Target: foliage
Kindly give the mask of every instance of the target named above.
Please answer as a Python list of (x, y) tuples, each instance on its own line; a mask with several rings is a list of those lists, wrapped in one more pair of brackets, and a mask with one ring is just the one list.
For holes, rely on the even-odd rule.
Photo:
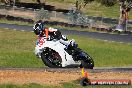
[(95, 0), (76, 0), (76, 10), (81, 11), (81, 9), (87, 5), (87, 4), (92, 2), (93, 1)]
[(50, 19), (50, 15), (49, 11), (45, 10), (43, 9), (45, 8), (41, 8), (41, 10), (36, 13), (36, 17), (34, 17), (38, 20), (46, 19), (46, 20)]
[(76, 24), (85, 25), (89, 24), (89, 20), (87, 16), (86, 16), (82, 13), (78, 11), (74, 10), (70, 10), (68, 14), (69, 15), (69, 19), (72, 23)]
[(115, 5), (117, 1), (115, 0), (100, 0), (102, 5), (104, 5), (108, 7), (111, 6)]
[[(76, 0), (76, 6), (78, 10), (81, 10), (81, 8), (85, 7), (87, 4), (92, 2), (95, 1), (102, 4), (103, 5), (108, 7), (113, 6), (117, 3), (122, 2), (128, 1), (126, 2), (128, 2), (132, 1), (132, 0)], [(83, 3), (83, 4), (82, 5), (82, 3)], [(81, 6), (80, 7), (80, 5), (81, 5)], [(79, 7), (79, 8), (78, 9), (78, 7)]]
[(84, 0), (84, 4), (85, 2), (84, 6), (85, 8), (86, 4), (93, 2), (95, 0)]

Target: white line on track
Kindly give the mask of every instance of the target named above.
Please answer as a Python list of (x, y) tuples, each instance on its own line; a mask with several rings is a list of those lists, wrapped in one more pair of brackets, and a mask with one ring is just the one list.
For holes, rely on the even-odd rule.
[(132, 34), (126, 33), (127, 34), (123, 33), (125, 34), (119, 34), (122, 35), (130, 35)]
[(25, 9), (25, 7), (20, 7), (21, 9)]
[(21, 30), (23, 32), (26, 30)]
[(117, 43), (124, 44), (131, 45), (131, 43), (127, 43), (121, 42), (111, 41), (107, 40), (97, 39), (97, 40), (106, 42), (113, 43)]
[(123, 42), (118, 42), (121, 44), (123, 44)]
[(18, 29), (12, 29), (16, 31)]
[(126, 43), (129, 45), (131, 45), (131, 43)]
[(8, 29), (10, 28), (6, 28), (4, 29)]
[(116, 42), (114, 41), (109, 41), (112, 42)]
[(104, 40), (102, 41), (108, 42), (108, 40)]

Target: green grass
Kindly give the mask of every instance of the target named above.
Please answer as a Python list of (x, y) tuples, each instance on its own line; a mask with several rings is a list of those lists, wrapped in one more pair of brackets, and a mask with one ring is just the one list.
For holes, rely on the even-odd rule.
[(63, 88), (131, 88), (132, 86), (102, 86), (98, 85), (94, 86), (90, 86), (82, 87), (78, 82), (74, 82), (72, 83), (63, 83)]
[(132, 66), (132, 45), (124, 44), (115, 43), (102, 41), (100, 40), (93, 39), (77, 36), (70, 36), (70, 38), (73, 38), (78, 42), (79, 46), (80, 47), (87, 52), (92, 56), (95, 62), (95, 66)]
[(119, 18), (119, 5), (116, 5), (112, 7), (107, 7), (103, 6), (100, 4), (93, 2), (95, 3), (88, 4), (86, 8), (84, 8), (85, 15), (86, 14), (91, 16), (95, 16), (106, 17), (115, 18)]
[(14, 31), (10, 30), (0, 29), (0, 66), (3, 67), (42, 67), (44, 66), (41, 60), (37, 59), (34, 54), (35, 41), (37, 38), (33, 33), (29, 32)]
[[(4, 29), (0, 29), (0, 67), (44, 67), (44, 66), (41, 60), (36, 58), (34, 54), (34, 52), (35, 42), (37, 38), (35, 34), (31, 32), (26, 32), (16, 31)], [(129, 44), (124, 44), (108, 42), (103, 41), (89, 38), (85, 38), (85, 37), (69, 35), (69, 39), (75, 39), (76, 41), (79, 45), (79, 47), (88, 53), (92, 56), (95, 62), (95, 66), (97, 67), (110, 66), (132, 66), (132, 44), (128, 45)]]
[[(32, 83), (30, 84), (19, 85), (9, 84), (2, 84), (1, 83), (0, 88), (44, 88), (44, 86), (38, 84)], [(47, 87), (45, 86), (45, 88), (49, 88)]]
[(21, 25), (25, 25), (32, 26), (33, 24), (26, 22), (16, 21), (12, 21), (5, 19), (0, 19), (0, 23), (12, 24)]
[(83, 87), (78, 83), (73, 83), (75, 82), (71, 83), (62, 83), (61, 86), (52, 86), (48, 85), (50, 86), (45, 86), (44, 84), (44, 86), (34, 83), (21, 85), (7, 84), (2, 84), (1, 83), (0, 88), (131, 88), (132, 86), (98, 86), (100, 85), (96, 86), (91, 86)]

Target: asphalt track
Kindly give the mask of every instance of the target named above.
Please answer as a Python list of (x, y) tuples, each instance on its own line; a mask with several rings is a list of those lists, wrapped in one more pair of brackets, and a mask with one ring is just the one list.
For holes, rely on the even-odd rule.
[[(70, 30), (60, 29), (62, 33), (63, 34), (67, 35), (71, 34), (69, 35), (74, 35), (85, 36), (86, 37), (98, 39), (106, 41), (117, 42), (123, 43), (132, 44), (132, 34), (113, 34), (105, 33), (91, 32), (82, 31)], [(0, 28), (6, 28), (18, 30), (30, 31), (34, 31), (33, 30), (32, 26), (21, 25), (11, 24), (0, 23)]]
[[(6, 68), (0, 67), (0, 70), (6, 70), (4, 71), (9, 70), (13, 71), (11, 70), (16, 71), (40, 71), (38, 72), (42, 71), (55, 72), (70, 72), (68, 73), (73, 72), (79, 72), (82, 70), (79, 68), (47, 68), (49, 67), (41, 68)], [(105, 72), (132, 72), (132, 67), (96, 67), (93, 69), (85, 69), (86, 71), (94, 73)]]
[[(131, 44), (132, 42), (132, 35), (127, 35), (111, 34), (105, 33), (89, 32), (81, 31), (69, 30), (65, 30), (61, 29), (62, 34), (66, 34), (67, 35), (69, 34), (74, 35), (78, 35), (87, 37), (99, 39), (103, 40), (112, 41), (124, 43), (128, 43)], [(80, 69), (78, 68), (4, 68), (0, 67), (0, 70), (15, 70), (19, 71), (21, 70), (34, 71), (45, 71), (60, 72), (66, 72), (64, 71), (68, 72), (66, 71), (70, 72), (73, 71), (80, 72)], [(95, 67), (95, 68), (91, 70), (92, 69), (85, 69), (91, 72), (127, 72), (132, 71), (132, 67)], [(7, 28), (17, 30), (32, 31), (32, 29), (33, 31), (32, 26), (23, 26), (19, 25), (11, 24), (0, 23), (0, 28)]]

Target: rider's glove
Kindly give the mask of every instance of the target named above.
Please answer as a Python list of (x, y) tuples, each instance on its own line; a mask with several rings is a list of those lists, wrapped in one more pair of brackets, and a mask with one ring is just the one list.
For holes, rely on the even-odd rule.
[(75, 48), (77, 48), (78, 45), (76, 43), (74, 39), (72, 39), (71, 41), (70, 39), (70, 44), (68, 44)]

